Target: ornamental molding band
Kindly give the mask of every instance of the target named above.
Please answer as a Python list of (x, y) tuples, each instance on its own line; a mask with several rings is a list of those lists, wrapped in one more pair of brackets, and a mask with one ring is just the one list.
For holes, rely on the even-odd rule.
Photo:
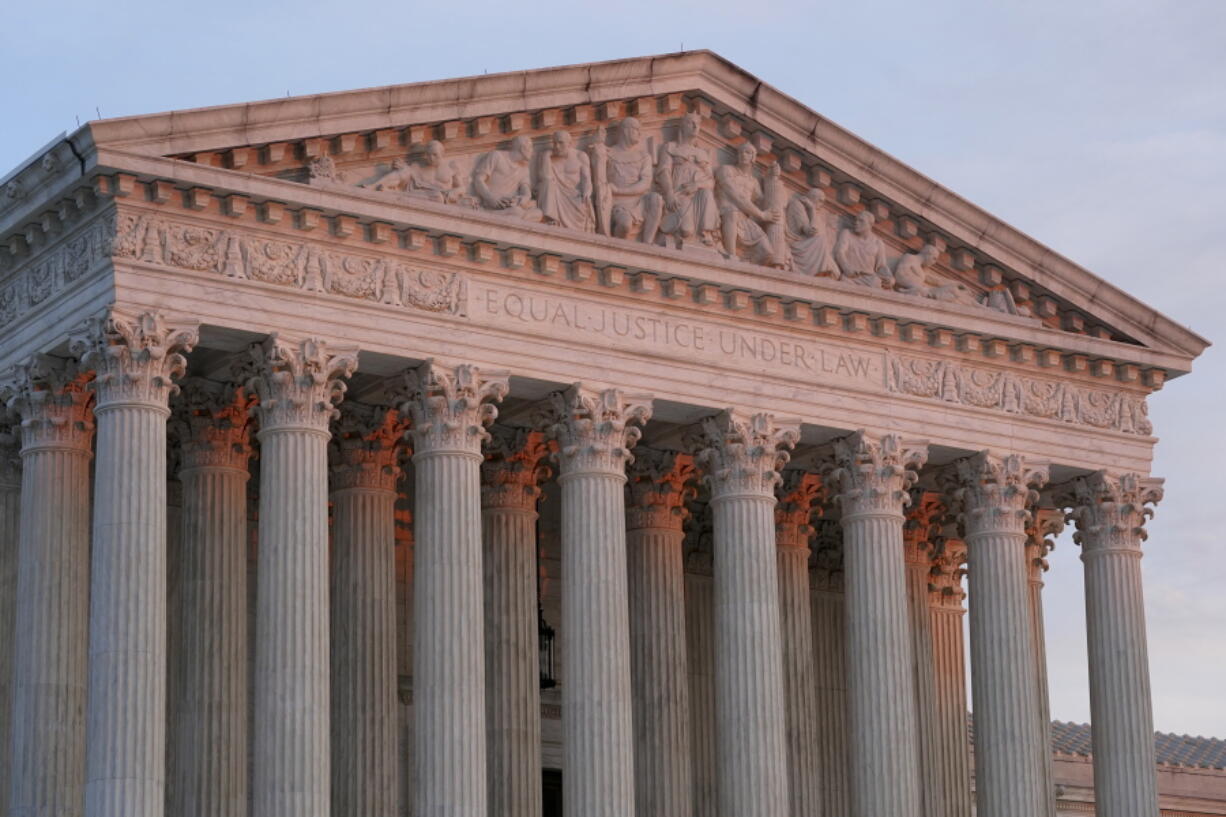
[(489, 436), (484, 445), (485, 462), (481, 470), (482, 508), (511, 509), (534, 512), (542, 493), (540, 484), (549, 478), (552, 470), (547, 461), (550, 455), (550, 447), (541, 431), (496, 424), (488, 428)]
[(651, 418), (651, 397), (643, 395), (628, 395), (617, 389), (598, 389), (576, 383), (564, 391), (552, 392), (540, 419), (547, 430), (547, 435), (557, 443), (556, 460), (560, 467), (560, 478), (579, 473), (604, 473), (624, 479), (626, 466), (634, 461), (631, 450), (643, 434), (640, 427)]
[(627, 467), (626, 500), (627, 530), (654, 529), (681, 531), (690, 515), (689, 504), (697, 495), (697, 470), (690, 454), (641, 447), (636, 449), (633, 460)]
[(330, 440), (330, 486), (332, 491), (359, 489), (395, 493), (398, 480), (403, 475), (399, 464), (406, 454), (407, 422), (399, 412), (387, 406), (374, 406), (347, 401), (340, 404)]
[(75, 361), (36, 355), (12, 368), (0, 382), (0, 395), (9, 411), (16, 413), (20, 419), (18, 427), (22, 452), (48, 448), (65, 448), (90, 450), (95, 428), (93, 412), (94, 394), (89, 385), (94, 376), (93, 371), (83, 371)]
[(116, 310), (109, 310), (107, 315), (88, 319), (84, 328), (70, 337), (70, 348), (83, 366), (96, 372), (92, 385), (98, 397), (95, 413), (120, 405), (143, 404), (169, 413), (168, 400), (179, 390), (173, 381), (186, 373), (186, 356), (198, 341), (198, 323), (180, 321), (171, 326), (159, 313), (145, 312), (135, 316), (128, 316)]
[(189, 377), (182, 382), (180, 391), (171, 401), (172, 414), (168, 430), (181, 459), (179, 472), (199, 468), (221, 468), (238, 470), (247, 475), (249, 459), (252, 453), (250, 434), (255, 397), (239, 383), (219, 382), (200, 377)]
[[(3, 276), (4, 264), (0, 261), (0, 326), (8, 326), (53, 300), (63, 292), (85, 279), (105, 261), (112, 257), (116, 225), (115, 214), (111, 212), (92, 220), (60, 240), (51, 248), (39, 255), (15, 274)], [(80, 217), (72, 201), (64, 201), (59, 216), (52, 216), (61, 226)], [(89, 198), (83, 194), (81, 208)], [(7, 255), (0, 250), (0, 257)]]
[(347, 388), (345, 381), (358, 367), (358, 349), (352, 345), (331, 344), (316, 338), (292, 340), (273, 333), (262, 343), (253, 345), (248, 352), (256, 373), (247, 380), (247, 388), (255, 393), (258, 401), (255, 410), (260, 422), (259, 434), (282, 430), (313, 430), (326, 435)]
[(906, 441), (896, 434), (887, 434), (876, 437), (862, 430), (834, 441), (833, 465), (828, 474), (835, 500), (842, 509), (844, 520), (850, 516), (871, 515), (902, 516), (911, 499), (908, 491), (918, 477), (916, 471), (926, 463), (928, 454), (927, 443)]
[(1039, 500), (1038, 490), (1046, 484), (1049, 478), (1048, 464), (1030, 463), (1023, 456), (1012, 454), (1000, 456), (984, 451), (955, 462), (952, 471), (941, 476), (950, 486), (949, 494), (958, 507), (960, 521), (968, 535), (998, 531), (1010, 533), (1023, 533), (1031, 517), (1030, 507)]
[(695, 461), (703, 473), (703, 481), (710, 488), (712, 502), (744, 496), (754, 496), (775, 501), (775, 487), (782, 482), (781, 472), (791, 456), (788, 452), (799, 440), (799, 423), (789, 419), (777, 419), (773, 414), (765, 412), (747, 414), (730, 408), (714, 416), (702, 420), (696, 433), (690, 436), (689, 443), (695, 454)]
[(825, 494), (822, 478), (816, 474), (793, 469), (781, 471), (781, 480), (777, 488), (777, 503), (775, 511), (776, 527), (776, 543), (778, 547), (809, 549), (809, 541), (816, 531), (812, 523), (814, 515), (821, 515)]
[(1067, 519), (1077, 525), (1073, 540), (1083, 548), (1083, 556), (1103, 552), (1129, 552), (1140, 553), (1140, 545), (1147, 537), (1145, 522), (1154, 515), (1153, 507), (1163, 499), (1163, 480), (1130, 473), (1116, 476), (1100, 471), (1073, 481), (1071, 489), (1064, 501), (1070, 508)]
[(405, 372), (404, 382), (407, 399), (401, 404), (401, 411), (412, 418), (411, 433), (414, 444), (415, 457), (429, 454), (462, 452), (480, 456), (482, 444), (490, 435), (485, 429), (497, 419), (498, 411), (494, 403), (501, 401), (509, 391), (508, 374), (499, 372), (483, 372), (476, 366), (465, 364), (445, 366), (431, 360)]

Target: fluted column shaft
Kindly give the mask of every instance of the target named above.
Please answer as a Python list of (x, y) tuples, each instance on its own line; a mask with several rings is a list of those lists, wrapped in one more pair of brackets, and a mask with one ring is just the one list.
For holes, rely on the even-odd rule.
[(246, 817), (248, 784), (247, 488), (249, 448), (249, 400), (236, 388), (189, 378), (171, 424), (180, 448), (181, 507), (180, 511), (178, 617), (180, 621), (176, 697), (168, 708), (175, 720), (171, 813), (181, 817)]
[(94, 321), (72, 342), (84, 365), (95, 368), (97, 438), (92, 536), (86, 774), (86, 816), (91, 817), (160, 817), (165, 811), (167, 582), (166, 476), (168, 400), (173, 389), (172, 380), (183, 373), (186, 363), (182, 354), (195, 344), (196, 328), (171, 328), (152, 312), (133, 318), (115, 313)]
[(847, 691), (845, 599), (840, 580), (819, 569), (813, 578), (821, 578), (812, 595), (814, 652), (816, 672), (816, 706), (818, 729), (818, 749), (822, 787), (822, 809), (819, 813), (825, 815), (846, 815), (850, 806), (848, 755), (849, 748)]
[(651, 450), (640, 450), (631, 469), (626, 501), (631, 667), (634, 706), (636, 813), (692, 815), (691, 745), (684, 589), (684, 503), (694, 471), (690, 457)]
[(404, 431), (395, 411), (344, 403), (334, 434), (331, 501), (333, 510), (332, 655), (332, 814), (368, 817), (395, 817), (399, 806), (397, 716), (395, 557), (394, 508), (398, 475), (397, 448)]
[(933, 731), (935, 756), (933, 784), (940, 789), (944, 811), (934, 812), (937, 817), (970, 817), (974, 805), (970, 783), (970, 760), (967, 720), (968, 708), (963, 626), (963, 592), (961, 586), (961, 566), (965, 558), (963, 543), (947, 541), (933, 555), (928, 576), (928, 614), (930, 622), (934, 686)]
[(775, 521), (775, 487), (787, 455), (780, 447), (791, 447), (799, 436), (796, 425), (778, 425), (769, 414), (746, 416), (726, 411), (703, 424), (704, 447), (697, 456), (711, 490), (715, 574), (714, 579), (716, 660), (716, 694), (719, 812), (724, 817), (752, 814), (764, 817), (785, 817), (789, 808), (788, 768)]
[(1029, 467), (1017, 456), (1001, 458), (981, 454), (958, 463), (968, 555), (970, 627), (975, 728), (975, 761), (977, 814), (981, 817), (1031, 817), (1045, 813), (1047, 800), (1041, 766), (1043, 747), (1025, 556), (1027, 506), (1034, 496), (1029, 486), (1045, 482), (1044, 470)]
[(1161, 481), (1130, 474), (1115, 478), (1101, 472), (1078, 482), (1073, 513), (1084, 566), (1096, 809), (1098, 817), (1152, 817), (1158, 813), (1154, 734), (1141, 570), (1141, 542), (1145, 539), (1144, 522), (1151, 512), (1148, 506), (1162, 499)]
[(536, 506), (541, 492), (537, 484), (548, 472), (541, 462), (548, 452), (540, 433), (495, 426), (487, 448), (487, 460), (482, 473), (482, 522), (485, 613), (486, 711), (489, 813), (511, 817), (539, 817), (542, 809), (540, 691)]
[(638, 440), (639, 430), (627, 424), (645, 422), (650, 412), (647, 403), (625, 397), (616, 390), (595, 391), (578, 385), (553, 396), (553, 421), (549, 431), (557, 441), (561, 501), (563, 668), (563, 750), (567, 813), (589, 817), (631, 817), (635, 814), (634, 739), (630, 654), (624, 485), (628, 450)]
[(11, 764), (12, 734), (11, 730), (14, 641), (14, 629), (16, 606), (21, 485), (20, 457), (13, 433), (7, 428), (0, 427), (0, 817), (9, 817), (8, 800)]
[(917, 739), (922, 809), (924, 814), (944, 815), (947, 809), (945, 791), (941, 784), (941, 761), (937, 736), (937, 683), (935, 670), (934, 637), (929, 608), (927, 541), (908, 541), (906, 547), (908, 614), (911, 635), (916, 705)]
[(258, 373), (250, 382), (259, 400), (260, 476), (253, 742), (252, 817), (324, 817), (330, 813), (330, 675), (327, 499), (329, 423), (345, 388), (341, 379), (356, 368), (356, 351), (331, 348), (316, 340), (294, 342), (273, 337), (252, 351)]
[(84, 809), (85, 719), (89, 583), (90, 463), (94, 426), (91, 394), (73, 368), (36, 360), (19, 367), (15, 379), (5, 386), (9, 404), (21, 417), (22, 458), (12, 682), (11, 787), (4, 792), (10, 817), (80, 817)]
[(1035, 662), (1040, 727), (1044, 750), (1040, 759), (1046, 802), (1045, 817), (1056, 817), (1056, 800), (1052, 746), (1052, 731), (1042, 590), (1044, 586), (1043, 573), (1048, 567), (1046, 556), (1052, 545), (1046, 535), (1059, 533), (1063, 528), (1063, 518), (1059, 511), (1047, 510), (1035, 510), (1027, 534), (1026, 558), (1028, 574), (1028, 595)]
[(892, 434), (877, 439), (860, 432), (835, 443), (838, 468), (832, 475), (839, 491), (844, 539), (844, 578), (846, 602), (851, 794), (851, 814), (855, 817), (909, 817), (920, 812), (921, 800), (916, 734), (917, 720), (903, 542), (904, 508), (907, 488), (915, 476), (908, 468), (921, 466), (927, 455), (925, 446), (908, 444)]
[(496, 416), (496, 409), (484, 400), (499, 399), (506, 393), (506, 377), (485, 378), (470, 365), (446, 368), (427, 363), (408, 374), (410, 397), (404, 408), (412, 414), (415, 465), (414, 638), (415, 803), (417, 816), (464, 817), (487, 814), (486, 721), (480, 471), (485, 426)]
[(693, 550), (687, 556), (688, 567), (685, 574), (686, 638), (690, 708), (690, 741), (693, 814), (697, 817), (717, 817), (717, 768), (715, 724), (716, 720), (714, 666), (714, 609), (712, 563), (709, 551)]

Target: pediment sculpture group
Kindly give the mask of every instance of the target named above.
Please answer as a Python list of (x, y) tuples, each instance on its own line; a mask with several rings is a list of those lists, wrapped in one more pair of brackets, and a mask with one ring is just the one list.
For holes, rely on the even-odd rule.
[(788, 195), (778, 162), (758, 171), (756, 147), (748, 141), (737, 146), (735, 163), (719, 164), (715, 151), (699, 143), (701, 114), (690, 112), (681, 117), (675, 136), (653, 152), (644, 142), (641, 123), (631, 116), (619, 121), (612, 141), (603, 125), (593, 133), (586, 151), (578, 148), (570, 131), (555, 131), (546, 149), (537, 153), (529, 135), (516, 135), (507, 147), (479, 155), (469, 175), (447, 156), (441, 141), (430, 141), (415, 162), (400, 157), (368, 178), (351, 182), (328, 155), (313, 159), (308, 167), (311, 185), (355, 185), (370, 190), (504, 214), (509, 217), (680, 249), (698, 249), (811, 277), (830, 277), (913, 296), (1025, 315), (1030, 311), (1014, 302), (1007, 291), (982, 294), (933, 270), (940, 251), (933, 243), (890, 261), (885, 243), (874, 232), (875, 215), (865, 209), (843, 226), (824, 206), (825, 194), (818, 186)]

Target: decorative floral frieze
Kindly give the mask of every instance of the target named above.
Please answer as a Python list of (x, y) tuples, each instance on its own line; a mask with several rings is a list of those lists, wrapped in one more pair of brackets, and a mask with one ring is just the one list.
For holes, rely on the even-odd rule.
[(132, 317), (111, 309), (107, 315), (88, 319), (83, 329), (71, 336), (70, 347), (83, 366), (95, 370), (93, 386), (97, 394), (96, 412), (118, 404), (142, 404), (161, 409), (167, 409), (169, 399), (179, 388), (174, 382), (186, 372), (186, 357), (198, 340), (198, 323), (194, 321), (178, 321), (172, 326), (157, 312), (145, 312)]
[(20, 420), (20, 443), (23, 451), (45, 448), (67, 448), (90, 451), (95, 426), (93, 412), (94, 392), (88, 387), (94, 373), (80, 369), (75, 361), (37, 355), (11, 368), (0, 384), (0, 395), (9, 410), (16, 413)]
[(626, 502), (627, 528), (632, 530), (652, 528), (681, 531), (689, 514), (687, 504), (695, 495), (696, 470), (692, 457), (686, 454), (655, 449), (636, 449), (634, 461), (627, 466)]
[(250, 430), (254, 396), (240, 384), (214, 381), (198, 377), (190, 377), (183, 381), (180, 392), (171, 402), (172, 412), (169, 431), (178, 448), (181, 469), (208, 468), (228, 468), (246, 472), (251, 454)]
[(541, 494), (540, 483), (549, 477), (550, 469), (546, 461), (549, 454), (549, 447), (542, 432), (494, 424), (489, 430), (489, 437), (484, 444), (485, 462), (481, 470), (483, 507), (534, 511)]
[(902, 515), (910, 500), (908, 490), (917, 478), (916, 472), (927, 460), (927, 444), (903, 441), (899, 435), (888, 434), (876, 437), (862, 430), (834, 441), (834, 466), (827, 475), (844, 515)]
[(465, 306), (465, 279), (459, 273), (431, 270), (390, 257), (343, 252), (307, 242), (264, 237), (212, 227), (177, 222), (147, 214), (125, 213), (118, 218), (113, 256), (198, 272), (212, 273), (234, 279), (255, 281), (302, 290), (433, 312), (463, 314)]
[(29, 311), (45, 303), (80, 279), (102, 260), (111, 257), (116, 220), (113, 213), (95, 219), (79, 231), (56, 246), (37, 256), (0, 286), (0, 326), (6, 326), (19, 319)]
[(1141, 544), (1147, 537), (1145, 523), (1154, 513), (1152, 506), (1163, 499), (1163, 480), (1130, 473), (1116, 476), (1100, 471), (1074, 481), (1070, 495), (1064, 500), (1070, 509), (1067, 519), (1077, 525), (1073, 540), (1082, 547), (1085, 555), (1106, 552), (1124, 552), (1139, 553)]
[(624, 476), (626, 465), (634, 460), (630, 451), (641, 436), (639, 426), (647, 422), (651, 415), (650, 398), (627, 395), (617, 389), (596, 390), (576, 383), (564, 391), (552, 393), (543, 419), (547, 426), (547, 434), (558, 442), (557, 458), (562, 476), (583, 472), (597, 472)]
[(356, 346), (336, 345), (314, 338), (295, 340), (283, 338), (274, 333), (262, 343), (252, 346), (250, 353), (255, 373), (246, 384), (257, 396), (256, 414), (260, 422), (260, 433), (283, 429), (312, 429), (326, 434), (347, 388), (345, 381), (356, 370), (358, 359)]
[(416, 454), (430, 454), (438, 452), (462, 452), (480, 455), (482, 443), (490, 436), (486, 429), (497, 417), (498, 411), (494, 403), (501, 401), (509, 391), (507, 373), (484, 373), (478, 367), (468, 364), (445, 366), (431, 360), (405, 373), (406, 398), (400, 410), (412, 418), (411, 432)]
[(362, 489), (394, 492), (401, 473), (400, 462), (405, 453), (405, 437), (408, 421), (394, 408), (347, 402), (340, 404), (330, 444), (331, 464), (331, 490)]
[(699, 433), (690, 441), (696, 451), (695, 460), (704, 473), (704, 481), (710, 487), (713, 501), (734, 496), (752, 495), (774, 499), (774, 490), (781, 480), (780, 472), (790, 457), (788, 452), (799, 440), (799, 423), (794, 421), (779, 421), (770, 413), (745, 414), (728, 408), (716, 416), (703, 419)]
[(776, 542), (778, 547), (809, 549), (809, 540), (815, 531), (812, 521), (814, 515), (820, 513), (820, 504), (824, 498), (823, 483), (819, 475), (798, 470), (784, 470), (777, 491), (778, 500), (775, 511), (776, 529)]
[(942, 478), (950, 486), (949, 494), (957, 506), (967, 536), (995, 533), (1023, 534), (1031, 516), (1029, 508), (1039, 499), (1037, 490), (1047, 483), (1049, 473), (1047, 464), (1028, 463), (1021, 455), (998, 456), (984, 451), (955, 462), (951, 471), (946, 472)]
[(1145, 436), (1153, 434), (1145, 398), (1136, 395), (1091, 388), (1062, 381), (1028, 377), (1009, 370), (979, 368), (957, 361), (908, 356), (886, 351), (886, 387), (889, 392), (1044, 419)]

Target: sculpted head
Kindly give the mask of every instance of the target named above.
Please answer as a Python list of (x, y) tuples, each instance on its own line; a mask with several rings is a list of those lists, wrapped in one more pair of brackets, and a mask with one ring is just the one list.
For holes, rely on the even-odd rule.
[(870, 234), (875, 222), (875, 216), (870, 212), (866, 210), (857, 214), (854, 224), (854, 230), (856, 234), (864, 236)]
[(824, 204), (825, 198), (825, 194), (819, 187), (810, 187), (802, 194), (816, 205)]
[(701, 115), (695, 112), (691, 112), (682, 117), (680, 125), (680, 131), (682, 139), (686, 141), (693, 140), (699, 132), (701, 125)]
[(518, 135), (512, 140), (510, 151), (513, 160), (522, 163), (531, 161), (532, 156), (532, 142), (529, 136), (523, 135)]
[(743, 169), (751, 168), (757, 156), (757, 149), (751, 144), (747, 142), (740, 145), (737, 149), (737, 165)]
[(428, 166), (435, 167), (440, 165), (445, 154), (445, 150), (443, 144), (437, 140), (432, 140), (427, 145), (425, 149), (425, 161)]
[(563, 130), (559, 130), (554, 133), (551, 140), (552, 152), (555, 157), (562, 158), (566, 156), (570, 153), (572, 142), (572, 138), (570, 132)]
[(391, 167), (392, 171), (403, 171), (407, 166), (407, 161), (403, 158), (398, 157), (392, 160)]
[(641, 125), (638, 120), (632, 117), (627, 117), (620, 123), (619, 134), (619, 138), (620, 144), (624, 147), (634, 147), (640, 142), (641, 136)]
[(934, 263), (939, 256), (940, 252), (936, 246), (930, 243), (926, 243), (919, 252), (919, 257), (922, 265), (926, 267)]

